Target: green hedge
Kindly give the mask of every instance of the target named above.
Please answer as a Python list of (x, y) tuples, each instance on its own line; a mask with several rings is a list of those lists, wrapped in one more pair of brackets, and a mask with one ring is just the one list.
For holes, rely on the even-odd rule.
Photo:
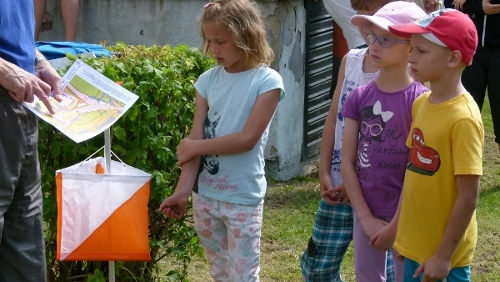
[[(201, 54), (198, 50), (182, 45), (172, 48), (168, 45), (164, 46), (131, 46), (121, 43), (105, 47), (115, 54), (112, 58), (99, 58), (83, 59), (86, 63), (112, 80), (123, 82), (122, 86), (139, 96), (137, 102), (111, 127), (111, 147), (114, 153), (127, 164), (152, 174), (149, 208), (149, 231), (151, 262), (115, 262), (116, 281), (187, 281), (187, 266), (194, 255), (201, 255), (202, 251), (192, 224), (192, 217), (188, 215), (180, 220), (172, 220), (157, 211), (162, 200), (173, 192), (180, 170), (176, 165), (175, 149), (181, 138), (189, 134), (194, 112), (195, 90), (193, 85), (198, 76), (213, 65), (214, 61)], [(60, 262), (56, 260), (56, 245), (57, 213), (55, 181), (55, 171), (81, 162), (104, 145), (103, 134), (85, 142), (77, 144), (46, 123), (40, 122), (39, 150), (43, 181), (42, 186), (44, 194), (44, 218), (46, 229), (46, 244), (49, 281), (103, 281), (108, 272), (108, 262)], [(161, 259), (171, 262), (168, 267), (161, 266)], [(71, 60), (75, 60), (75, 56), (67, 55)]]

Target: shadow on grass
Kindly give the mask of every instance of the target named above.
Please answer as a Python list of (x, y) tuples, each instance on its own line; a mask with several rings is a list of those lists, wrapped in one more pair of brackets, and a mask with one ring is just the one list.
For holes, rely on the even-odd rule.
[(311, 205), (317, 206), (320, 200), (319, 189), (319, 179), (316, 177), (300, 177), (287, 182), (271, 182), (268, 186), (264, 203), (266, 207), (272, 207), (272, 209), (302, 209)]
[(482, 187), (479, 195), (481, 199), (481, 197), (488, 197), (493, 194), (500, 193), (500, 187), (498, 184), (494, 186), (484, 187)]

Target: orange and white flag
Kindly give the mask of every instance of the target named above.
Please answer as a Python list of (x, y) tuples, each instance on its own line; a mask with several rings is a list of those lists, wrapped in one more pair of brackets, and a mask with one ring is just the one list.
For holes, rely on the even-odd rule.
[(151, 260), (149, 249), (148, 226), (148, 204), (150, 192), (149, 187), (151, 175), (142, 171), (119, 162), (111, 161), (110, 168), (110, 173), (106, 174), (104, 158), (100, 157), (86, 161), (64, 169), (57, 170), (56, 175), (58, 212), (57, 221), (57, 259), (63, 261), (87, 260), (98, 261), (142, 261)]

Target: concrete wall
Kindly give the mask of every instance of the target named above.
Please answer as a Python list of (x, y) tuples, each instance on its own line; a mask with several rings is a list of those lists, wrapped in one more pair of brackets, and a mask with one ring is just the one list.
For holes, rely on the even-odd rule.
[[(283, 76), (287, 97), (280, 103), (272, 123), (268, 144), (266, 148), (267, 170), (269, 176), (281, 180), (287, 180), (297, 175), (308, 173), (310, 160), (301, 162), (304, 108), (304, 64), (306, 11), (302, 0), (279, 1), (273, 0), (259, 0), (268, 30), (268, 38), (277, 56), (272, 66)], [(99, 0), (85, 1), (81, 0), (77, 41), (92, 43), (105, 42), (110, 45), (121, 42), (131, 45), (169, 45), (187, 44), (196, 48), (200, 43), (197, 24), (199, 14), (207, 0)], [(48, 0), (46, 19), (42, 29), (48, 29), (40, 34), (40, 41), (60, 41), (64, 39), (64, 30), (60, 7), (60, 0)]]
[[(197, 17), (206, 1), (200, 0), (91, 0), (80, 0), (80, 13), (77, 40), (92, 43), (99, 43), (104, 40), (109, 44), (113, 44), (119, 41), (132, 45), (144, 45), (149, 46), (155, 44), (160, 45), (169, 44), (174, 46), (183, 42), (193, 46), (199, 46), (199, 36), (197, 32)], [(50, 30), (45, 31), (40, 34), (40, 40), (55, 41), (64, 40), (64, 28), (61, 15), (60, 2), (65, 0), (48, 0), (46, 19), (50, 24), (46, 25)]]

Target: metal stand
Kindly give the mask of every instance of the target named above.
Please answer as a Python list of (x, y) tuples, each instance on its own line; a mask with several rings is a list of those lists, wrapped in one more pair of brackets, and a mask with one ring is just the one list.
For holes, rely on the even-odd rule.
[[(110, 131), (110, 127), (106, 129), (104, 133), (105, 139), (104, 153), (106, 168), (106, 174), (110, 174), (111, 172), (111, 142)], [(109, 276), (109, 282), (115, 282), (115, 274), (114, 261), (110, 261), (108, 262), (109, 272), (108, 270)]]

